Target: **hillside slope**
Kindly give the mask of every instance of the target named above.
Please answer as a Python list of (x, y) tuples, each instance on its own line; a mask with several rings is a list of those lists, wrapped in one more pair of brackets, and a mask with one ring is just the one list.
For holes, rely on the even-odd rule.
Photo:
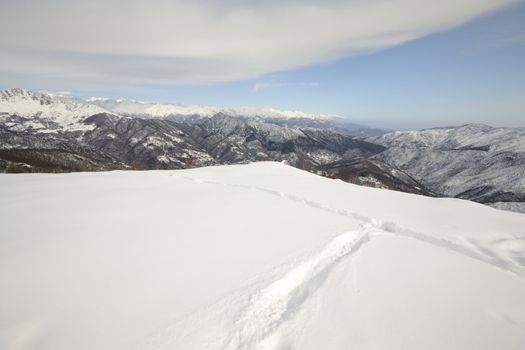
[(388, 147), (385, 151), (374, 157), (390, 164), (406, 172), (434, 192), (448, 196), (472, 200), (499, 207), (525, 211), (525, 129), (495, 128), (480, 124), (470, 124), (459, 127), (430, 129), (418, 131), (394, 132), (368, 140)]
[(0, 348), (5, 349), (337, 349), (524, 349), (525, 335), (525, 215), (497, 210), (468, 201), (426, 197), (385, 190), (362, 187), (317, 176), (279, 163), (262, 163), (170, 171), (0, 175), (0, 311)]

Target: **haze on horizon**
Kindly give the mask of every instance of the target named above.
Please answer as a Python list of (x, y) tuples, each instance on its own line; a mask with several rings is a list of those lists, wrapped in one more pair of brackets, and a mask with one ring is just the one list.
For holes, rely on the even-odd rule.
[(357, 1), (330, 0), (252, 1), (225, 0), (173, 1), (68, 1), (4, 0), (0, 6), (0, 88), (21, 87), (34, 90), (65, 91), (83, 98), (97, 96), (225, 107), (268, 107), (344, 116), (355, 122), (382, 128), (402, 129), (464, 124), (474, 122), (503, 126), (525, 126), (525, 3), (517, 0), (465, 0), (436, 2), (431, 0)]

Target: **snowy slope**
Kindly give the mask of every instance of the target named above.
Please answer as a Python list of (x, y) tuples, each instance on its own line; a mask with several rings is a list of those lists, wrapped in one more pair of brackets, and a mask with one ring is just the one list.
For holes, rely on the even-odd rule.
[(81, 123), (83, 119), (95, 114), (108, 112), (101, 107), (78, 100), (60, 96), (44, 93), (33, 92), (21, 89), (12, 89), (8, 90), (0, 91), (0, 121), (6, 118), (10, 118), (10, 115), (15, 115), (22, 118), (13, 123), (13, 131), (22, 131), (30, 129), (42, 132), (52, 132), (58, 129), (66, 131), (91, 130), (92, 126)]
[(497, 128), (481, 124), (469, 124), (458, 127), (440, 128), (436, 128), (414, 131), (397, 131), (380, 136), (373, 139), (378, 143), (389, 147), (412, 146), (425, 147), (437, 149), (463, 149), (486, 148), (486, 151), (497, 152), (509, 151), (512, 152), (525, 152), (525, 128)]
[(448, 196), (459, 197), (493, 205), (500, 202), (510, 203), (500, 207), (522, 210), (525, 202), (525, 128), (495, 128), (481, 124), (470, 124), (459, 127), (427, 129), (418, 131), (393, 132), (368, 140), (389, 148), (375, 157), (403, 170), (434, 191)]
[(0, 349), (413, 349), (524, 349), (525, 336), (525, 215), (502, 211), (468, 201), (431, 198), (357, 186), (317, 176), (275, 162), (174, 171), (83, 173), (56, 175), (0, 175), (0, 311)]

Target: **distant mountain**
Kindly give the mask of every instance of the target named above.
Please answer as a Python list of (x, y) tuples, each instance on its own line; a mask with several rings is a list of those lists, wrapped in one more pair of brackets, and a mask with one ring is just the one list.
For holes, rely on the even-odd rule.
[[(104, 100), (104, 105), (40, 93), (35, 93), (18, 89), (3, 91), (0, 103), (0, 171), (16, 172), (92, 171), (118, 169), (178, 169), (220, 164), (236, 164), (263, 160), (286, 161), (292, 165), (318, 174), (375, 187), (381, 187), (423, 194), (430, 193), (400, 170), (393, 171), (377, 165), (368, 158), (385, 150), (383, 146), (365, 141), (334, 129), (332, 122), (322, 117), (296, 118), (292, 116), (285, 116), (231, 115), (221, 112), (211, 115), (194, 115), (195, 108), (186, 114), (152, 113), (149, 106), (140, 114), (123, 102), (115, 101), (115, 106)], [(337, 162), (345, 162), (345, 171), (341, 171)]]
[(496, 128), (481, 124), (469, 124), (460, 127), (438, 128), (417, 131), (395, 132), (372, 138), (366, 140), (385, 146), (386, 150), (374, 156), (373, 159), (381, 160), (405, 171), (433, 191), (447, 196), (468, 199), (502, 208), (525, 211), (525, 128)]
[(17, 131), (23, 131), (30, 130), (36, 133), (46, 133), (54, 131), (66, 131), (87, 130), (91, 127), (81, 122), (87, 117), (95, 114), (107, 112), (106, 110), (98, 106), (79, 100), (50, 94), (33, 92), (21, 89), (12, 89), (8, 90), (0, 91), (0, 120), (9, 127), (10, 130)]
[(327, 114), (313, 114), (300, 111), (289, 111), (269, 108), (265, 109), (249, 108), (221, 108), (206, 106), (192, 106), (172, 104), (166, 104), (119, 99), (115, 100), (103, 98), (91, 98), (86, 101), (119, 115), (145, 118), (158, 118), (171, 120), (179, 122), (189, 122), (198, 123), (219, 113), (243, 119), (258, 120), (273, 124), (295, 128), (307, 128), (328, 129), (352, 136), (365, 137), (384, 135), (384, 131), (349, 122), (344, 118)]
[(93, 97), (85, 100), (92, 104), (97, 105), (107, 110), (123, 115), (128, 115), (163, 118), (170, 117), (190, 117), (194, 116), (207, 117), (211, 117), (218, 113), (222, 113), (234, 116), (289, 119), (297, 118), (308, 119), (314, 119), (318, 120), (334, 118), (335, 117), (325, 114), (311, 114), (299, 111), (287, 111), (275, 109), (235, 108), (222, 108), (207, 106), (202, 106), (158, 103), (121, 99), (114, 100), (110, 99)]
[(206, 107), (181, 106), (122, 100), (92, 99), (88, 101), (50, 94), (11, 89), (0, 92), (0, 172), (19, 172), (93, 171), (119, 169), (179, 169), (221, 164), (237, 164), (264, 160), (285, 161), (296, 167), (321, 175), (363, 185), (433, 196), (446, 196), (467, 199), (505, 209), (525, 212), (525, 129), (496, 128), (481, 124), (471, 124), (458, 127), (436, 128), (417, 131), (392, 132), (387, 134), (344, 122), (343, 118), (274, 110), (239, 109), (223, 110)]

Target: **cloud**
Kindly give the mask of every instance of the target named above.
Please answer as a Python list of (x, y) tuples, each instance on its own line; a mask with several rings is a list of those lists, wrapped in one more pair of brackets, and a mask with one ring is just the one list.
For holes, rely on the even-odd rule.
[(279, 82), (258, 82), (256, 83), (255, 83), (252, 89), (253, 92), (258, 92), (265, 89), (274, 88), (293, 86), (318, 87), (320, 83), (316, 82), (297, 83)]
[(55, 91), (41, 90), (38, 92), (51, 95), (65, 97), (71, 97), (75, 94), (73, 92), (69, 91)]
[(279, 0), (258, 1), (252, 0), (103, 0), (2, 0), (0, 15), (0, 70), (5, 84), (35, 80), (51, 82), (73, 82), (86, 85), (107, 84), (115, 85), (152, 83), (169, 84), (206, 84), (253, 78), (266, 74), (335, 60), (345, 56), (383, 49), (438, 31), (460, 25), (474, 18), (517, 2), (517, 0), (294, 0), (285, 1)]

